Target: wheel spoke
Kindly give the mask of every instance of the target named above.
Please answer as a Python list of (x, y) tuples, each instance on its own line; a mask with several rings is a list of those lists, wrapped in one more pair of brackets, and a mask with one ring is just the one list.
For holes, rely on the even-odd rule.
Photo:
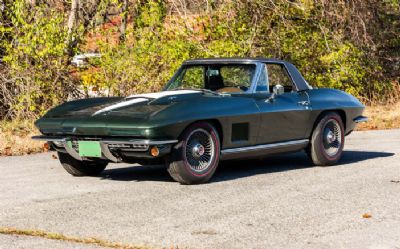
[(200, 128), (193, 131), (189, 136), (186, 142), (185, 150), (184, 154), (185, 154), (187, 164), (189, 165), (191, 169), (197, 172), (201, 172), (207, 169), (211, 164), (214, 157), (214, 149), (215, 145), (211, 135), (209, 132)]
[(332, 119), (328, 121), (328, 122), (325, 126), (323, 136), (323, 145), (326, 153), (330, 156), (335, 156), (340, 150), (340, 148), (342, 144), (342, 138), (341, 129), (339, 124), (336, 120)]

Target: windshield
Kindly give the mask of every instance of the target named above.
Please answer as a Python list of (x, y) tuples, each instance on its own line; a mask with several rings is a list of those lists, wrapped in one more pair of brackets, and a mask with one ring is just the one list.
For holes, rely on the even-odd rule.
[(178, 73), (169, 83), (166, 88), (166, 90), (171, 90), (184, 88), (205, 89), (222, 93), (227, 92), (245, 92), (249, 90), (257, 67), (253, 64), (210, 64), (208, 65), (186, 65), (181, 68)]

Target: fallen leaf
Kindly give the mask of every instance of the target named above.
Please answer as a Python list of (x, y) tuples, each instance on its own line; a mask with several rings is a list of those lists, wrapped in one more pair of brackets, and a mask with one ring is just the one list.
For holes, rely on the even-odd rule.
[(11, 156), (12, 154), (12, 152), (11, 147), (6, 147), (4, 151), (4, 154), (7, 156)]
[(45, 152), (49, 151), (50, 147), (50, 146), (47, 142), (43, 144), (43, 151)]
[(371, 214), (365, 213), (361, 216), (364, 218), (370, 218), (373, 216)]

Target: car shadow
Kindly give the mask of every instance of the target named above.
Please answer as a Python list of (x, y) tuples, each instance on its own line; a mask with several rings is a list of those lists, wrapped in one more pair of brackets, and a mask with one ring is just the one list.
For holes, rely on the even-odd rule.
[[(273, 173), (293, 170), (311, 167), (314, 167), (311, 161), (304, 152), (297, 152), (283, 155), (274, 155), (261, 159), (252, 159), (225, 161), (221, 162), (215, 174), (211, 180), (210, 183), (233, 180), (235, 179), (247, 177), (259, 174)], [(173, 182), (173, 179), (171, 178), (166, 170), (164, 165), (152, 165), (150, 166), (138, 166), (119, 168), (106, 169), (100, 176), (103, 179), (121, 181), (152, 181)], [(385, 152), (363, 151), (344, 151), (341, 160), (335, 165), (329, 167), (340, 166), (377, 158), (394, 156), (394, 153)]]
[[(275, 155), (257, 160), (242, 160), (222, 162), (211, 182), (217, 182), (231, 180), (260, 174), (273, 173), (315, 167), (312, 162), (304, 152), (298, 152), (282, 155)], [(393, 156), (395, 153), (366, 151), (344, 151), (340, 160), (338, 163), (329, 167), (341, 166), (371, 159)]]
[(107, 169), (103, 171), (100, 177), (103, 179), (111, 180), (124, 181), (153, 181), (172, 182), (174, 181), (170, 176), (166, 169), (165, 165), (150, 165), (144, 166), (140, 165), (136, 165), (136, 166), (120, 168)]

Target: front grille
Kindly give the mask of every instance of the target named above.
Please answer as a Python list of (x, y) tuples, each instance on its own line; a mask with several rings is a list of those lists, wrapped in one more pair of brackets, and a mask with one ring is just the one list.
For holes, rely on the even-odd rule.
[(108, 144), (108, 148), (116, 150), (117, 149), (125, 151), (147, 151), (149, 147), (148, 145), (144, 144), (123, 144), (119, 143), (117, 144)]
[[(130, 143), (118, 142), (114, 143), (110, 142), (106, 142), (107, 145), (110, 150), (115, 151), (119, 150), (122, 151), (146, 151), (149, 149), (149, 145), (145, 144), (138, 144)], [(79, 145), (78, 141), (97, 141), (101, 142), (102, 140), (101, 138), (97, 138), (79, 137), (73, 137), (68, 140), (72, 143), (71, 144), (72, 148), (77, 152), (79, 152)]]

